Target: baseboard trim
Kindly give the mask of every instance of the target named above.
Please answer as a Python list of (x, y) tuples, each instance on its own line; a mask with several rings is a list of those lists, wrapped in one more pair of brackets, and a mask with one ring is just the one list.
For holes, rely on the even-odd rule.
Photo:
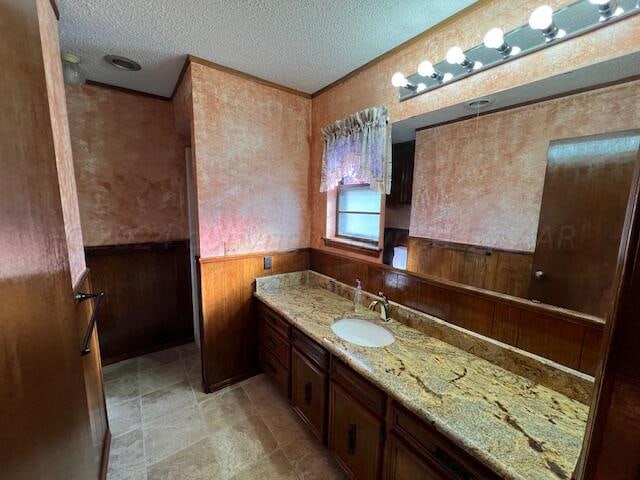
[(194, 342), (194, 336), (185, 338), (155, 346), (126, 353), (118, 356), (106, 358), (102, 360), (102, 365), (105, 366), (121, 361), (154, 352), (171, 348), (189, 343)]
[(104, 438), (102, 450), (101, 465), (99, 479), (102, 480), (106, 480), (107, 476), (109, 459), (110, 449), (111, 440), (112, 436), (109, 428), (107, 428)]
[(242, 381), (259, 374), (262, 371), (259, 369), (255, 369), (241, 374), (209, 386), (208, 387), (208, 391), (205, 393), (212, 393), (216, 391), (220, 390), (234, 384)]

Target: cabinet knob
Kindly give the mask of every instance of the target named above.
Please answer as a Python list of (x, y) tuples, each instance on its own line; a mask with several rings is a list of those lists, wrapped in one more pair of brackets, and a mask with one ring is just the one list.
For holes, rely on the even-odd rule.
[(546, 276), (543, 270), (536, 270), (534, 274), (534, 278), (539, 281), (540, 281), (544, 280)]

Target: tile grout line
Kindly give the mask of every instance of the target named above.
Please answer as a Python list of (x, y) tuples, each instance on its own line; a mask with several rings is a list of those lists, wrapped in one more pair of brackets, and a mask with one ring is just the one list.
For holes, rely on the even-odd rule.
[(138, 395), (140, 411), (140, 429), (142, 436), (142, 445), (144, 465), (144, 478), (147, 479), (147, 473), (148, 465), (147, 461), (146, 452), (144, 429), (144, 424), (142, 416), (142, 400), (141, 402), (142, 396), (140, 390)]
[(143, 467), (144, 471), (144, 479), (147, 480), (147, 464), (145, 440), (144, 429), (144, 423), (142, 405), (142, 393), (140, 383), (140, 373), (141, 371), (140, 356), (137, 357), (137, 372), (138, 394), (138, 399), (140, 411), (140, 430), (142, 438)]
[[(194, 392), (193, 387), (190, 382), (188, 373), (186, 369), (186, 364), (185, 359), (180, 351), (178, 350), (179, 359), (181, 362), (187, 380), (186, 382), (188, 385), (192, 395), (194, 403), (185, 407), (195, 407), (196, 410), (205, 431), (205, 437), (192, 442), (177, 451), (167, 454), (157, 459), (152, 463), (148, 462), (145, 454), (145, 465), (147, 469), (152, 466), (165, 460), (191, 447), (197, 443), (205, 439), (208, 439), (209, 436), (201, 409)], [(161, 420), (162, 416), (147, 423), (148, 424)], [(143, 433), (143, 439), (144, 437), (144, 431)]]
[[(130, 428), (126, 431), (119, 434), (115, 439), (139, 429), (142, 436), (142, 456), (144, 471), (143, 479), (147, 479), (149, 468), (191, 447), (197, 443), (204, 440), (210, 442), (215, 440), (213, 436), (215, 432), (209, 431), (202, 407), (203, 402), (199, 402), (190, 378), (187, 366), (187, 355), (176, 347), (172, 347), (177, 351), (183, 372), (186, 377), (186, 381), (191, 393), (191, 403), (183, 408), (196, 408), (197, 415), (204, 433), (204, 437), (192, 442), (180, 449), (155, 460), (153, 463), (149, 463), (145, 438), (145, 423), (143, 418), (142, 399), (143, 395), (140, 386), (140, 373), (153, 367), (141, 370), (139, 360), (137, 365), (136, 378), (138, 390), (136, 398), (140, 412), (140, 426)], [(244, 465), (230, 478), (234, 478), (244, 470), (252, 467), (279, 453), (283, 456), (284, 460), (293, 473), (296, 479), (304, 480), (303, 473), (296, 468), (284, 451), (284, 447), (290, 444), (281, 445), (274, 433), (273, 428), (269, 426), (265, 416), (258, 407), (258, 403), (250, 394), (245, 381), (239, 383), (236, 388), (241, 388), (253, 407), (256, 415), (262, 422), (276, 442), (276, 448), (271, 452), (260, 456), (252, 462)], [(291, 415), (296, 415), (287, 403), (288, 410)], [(147, 425), (159, 419), (146, 422)], [(210, 395), (212, 399), (216, 395)]]
[[(278, 446), (272, 453), (279, 451), (281, 451), (285, 460), (298, 479), (302, 480), (302, 478), (297, 470), (293, 465), (284, 451), (285, 444), (281, 446), (272, 429), (264, 418), (257, 406), (256, 402), (245, 388), (245, 385), (240, 385), (240, 387), (249, 399), (251, 403), (254, 407), (256, 411), (258, 416), (264, 424), (267, 429), (274, 439), (275, 439)], [(268, 457), (266, 455), (260, 458)]]

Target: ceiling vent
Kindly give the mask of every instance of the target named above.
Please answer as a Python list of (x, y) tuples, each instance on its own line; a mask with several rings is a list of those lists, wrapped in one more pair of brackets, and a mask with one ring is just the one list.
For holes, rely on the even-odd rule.
[(112, 66), (121, 70), (130, 71), (137, 71), (141, 70), (141, 66), (136, 62), (128, 58), (116, 55), (107, 55), (103, 58)]
[(479, 99), (468, 102), (466, 106), (470, 109), (475, 110), (479, 110), (484, 108), (488, 106), (494, 102), (490, 99), (485, 98), (483, 99)]

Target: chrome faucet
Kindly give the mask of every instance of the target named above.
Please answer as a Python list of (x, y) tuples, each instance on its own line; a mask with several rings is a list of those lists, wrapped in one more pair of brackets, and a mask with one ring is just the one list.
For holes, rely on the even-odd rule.
[(388, 317), (389, 303), (386, 297), (383, 292), (378, 292), (381, 299), (375, 300), (369, 305), (368, 309), (371, 311), (375, 311), (376, 305), (380, 305), (380, 317), (382, 321), (387, 322), (391, 319)]

